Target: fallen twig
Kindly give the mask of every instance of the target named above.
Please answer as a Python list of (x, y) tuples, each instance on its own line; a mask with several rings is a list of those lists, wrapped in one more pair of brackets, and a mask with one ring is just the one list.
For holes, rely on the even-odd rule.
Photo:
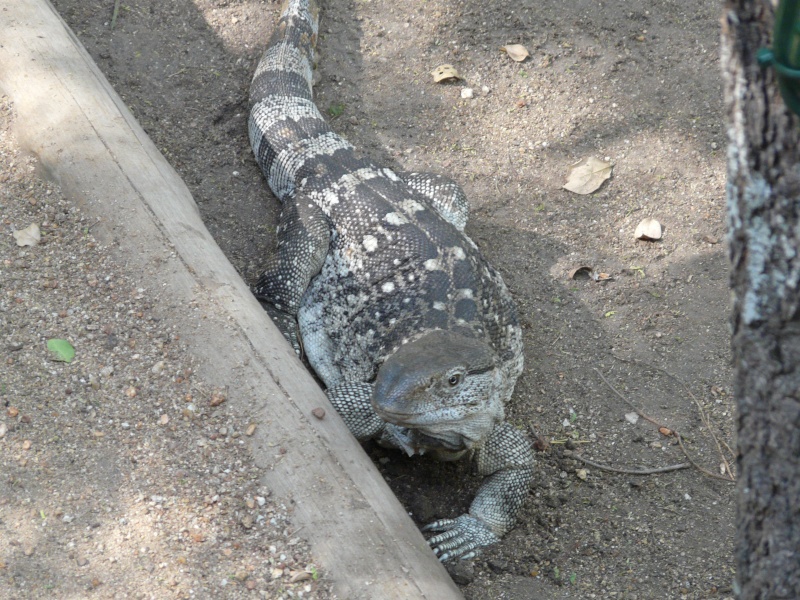
[(697, 398), (692, 392), (684, 381), (678, 377), (662, 367), (633, 359), (627, 359), (611, 354), (618, 360), (625, 362), (631, 362), (640, 364), (646, 367), (652, 368), (661, 372), (675, 381), (680, 384), (695, 404), (699, 412), (702, 421), (716, 445), (725, 470), (729, 475), (732, 480), (736, 478), (727, 459), (726, 458), (722, 448), (723, 445), (730, 455), (735, 459), (736, 455), (727, 443), (717, 437), (712, 428), (710, 419)]
[[(640, 409), (617, 390), (603, 375), (597, 368), (594, 368), (605, 384), (622, 400), (630, 407), (642, 418), (655, 425), (663, 435), (672, 436), (676, 438), (680, 447), (690, 464), (703, 474), (710, 477), (730, 482), (735, 482), (734, 476), (727, 477), (715, 474), (698, 465), (691, 457), (683, 444), (683, 436), (675, 429), (666, 427), (654, 419), (643, 413)], [(724, 454), (723, 459), (725, 466), (729, 469), (728, 463), (724, 459)]]
[(676, 433), (676, 437), (680, 447), (687, 459), (692, 465), (695, 468), (705, 475), (717, 479), (733, 483), (736, 480), (731, 476), (719, 475), (707, 470), (699, 465), (692, 459), (684, 445), (681, 436)]
[(633, 475), (648, 475), (669, 472), (693, 467), (692, 463), (681, 463), (662, 467), (646, 469), (629, 469), (613, 467), (596, 462), (576, 454), (572, 453), (569, 456), (578, 460), (590, 466), (606, 471), (617, 473)]
[(113, 30), (115, 26), (118, 17), (120, 4), (120, 0), (115, 0), (114, 9), (113, 7), (112, 17), (110, 25), (110, 29)]
[(594, 369), (606, 385), (624, 402), (642, 418), (655, 425), (659, 428), (665, 427), (663, 425), (651, 417), (642, 412), (639, 408), (630, 401), (615, 388), (603, 375), (596, 367)]

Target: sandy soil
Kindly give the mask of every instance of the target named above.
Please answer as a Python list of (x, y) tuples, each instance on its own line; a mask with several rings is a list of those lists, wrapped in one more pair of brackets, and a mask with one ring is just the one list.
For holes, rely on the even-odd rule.
[[(176, 311), (151, 284), (153, 273), (135, 269), (115, 244), (96, 232), (104, 226), (37, 174), (37, 160), (20, 152), (12, 133), (13, 108), (0, 96), (0, 253), (0, 326), (2, 361), (0, 376), (0, 594), (2, 598), (77, 598), (252, 597), (253, 593), (272, 598), (289, 591), (300, 597), (323, 598), (330, 596), (305, 542), (296, 536), (290, 508), (264, 488), (246, 443), (252, 420), (228, 404), (224, 382), (211, 382), (196, 372), (195, 358), (182, 340)], [(76, 351), (71, 363), (60, 362), (46, 344), (51, 339), (67, 339)], [(42, 241), (32, 246), (18, 246), (13, 233), (27, 228), (38, 224)]]
[[(409, 2), (328, 0), (324, 2), (316, 100), (336, 128), (367, 155), (395, 169), (444, 172), (463, 184), (473, 207), (467, 230), (508, 281), (524, 322), (527, 366), (508, 411), (511, 421), (537, 437), (539, 471), (519, 524), (493, 551), (451, 570), (467, 598), (724, 598), (732, 596), (733, 486), (693, 468), (644, 476), (610, 472), (581, 462), (582, 457), (619, 469), (646, 470), (688, 462), (675, 437), (659, 432), (659, 426), (681, 433), (692, 461), (719, 476), (725, 443), (734, 445), (724, 239), (724, 140), (718, 48), (718, 3), (671, 0), (640, 7), (618, 0), (594, 2), (438, 0)], [(1, 503), (0, 582), (13, 598), (79, 595), (154, 597), (172, 595), (289, 597), (289, 593), (325, 596), (325, 576), (289, 585), (289, 578), (313, 560), (281, 519), (238, 440), (245, 429), (224, 406), (209, 407), (215, 390), (225, 382), (204, 382), (171, 330), (168, 306), (148, 320), (157, 303), (138, 274), (125, 273), (92, 237), (91, 222), (47, 184), (38, 182), (20, 156), (3, 184), (2, 325), (9, 376), (4, 374)], [(249, 82), (279, 5), (253, 0), (142, 0), (122, 5), (112, 29), (111, 4), (56, 0), (55, 5), (156, 143), (190, 186), (210, 230), (243, 276), (252, 282), (272, 250), (278, 207), (251, 157), (245, 126)], [(464, 512), (478, 483), (465, 466), (414, 460), (368, 446), (390, 484), (419, 523)], [(97, 363), (70, 369), (41, 357), (41, 340), (80, 331), (97, 345)], [(613, 176), (595, 194), (580, 196), (561, 189), (572, 163), (589, 155), (613, 163)], [(42, 251), (17, 249), (9, 232), (33, 220), (54, 224), (45, 248), (59, 268), (42, 263)], [(634, 240), (634, 228), (646, 216), (662, 222), (663, 240), (650, 242)], [(429, 71), (451, 62), (464, 79), (454, 84), (434, 84)], [(508, 43), (524, 44), (532, 56), (519, 64), (498, 49)], [(580, 265), (611, 275), (604, 281), (568, 277)], [(184, 416), (186, 393), (198, 398), (200, 418)], [(35, 459), (45, 436), (66, 440)], [(201, 439), (212, 454), (175, 451)], [(94, 391), (93, 384), (115, 389), (111, 399)], [(124, 402), (129, 387), (141, 394), (137, 403)], [(274, 563), (292, 561), (273, 581)], [(96, 374), (113, 365), (113, 383)], [(49, 281), (81, 287), (59, 292)], [(204, 541), (192, 541), (196, 526), (204, 527)]]

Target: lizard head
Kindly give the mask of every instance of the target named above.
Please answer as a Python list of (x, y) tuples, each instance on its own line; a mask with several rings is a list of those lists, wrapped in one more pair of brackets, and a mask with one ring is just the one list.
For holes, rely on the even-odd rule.
[(449, 331), (436, 330), (403, 345), (382, 364), (375, 380), (372, 404), (378, 416), (387, 422), (411, 430), (420, 446), (456, 451), (478, 447), (504, 416), (503, 398), (500, 391), (503, 375), (497, 354), (486, 341)]

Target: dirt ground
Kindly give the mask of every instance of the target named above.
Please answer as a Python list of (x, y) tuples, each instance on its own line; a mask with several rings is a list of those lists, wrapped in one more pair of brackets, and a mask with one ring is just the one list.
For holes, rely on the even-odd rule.
[[(581, 457), (622, 470), (646, 470), (688, 462), (672, 431), (680, 432), (692, 462), (718, 476), (734, 440), (724, 225), (724, 135), (718, 41), (719, 3), (676, 0), (640, 4), (612, 1), (456, 1), (324, 0), (315, 98), (336, 129), (371, 158), (396, 169), (444, 172), (463, 184), (472, 206), (468, 232), (504, 276), (517, 302), (525, 332), (526, 364), (507, 416), (538, 439), (538, 472), (517, 527), (483, 556), (450, 570), (467, 598), (731, 598), (734, 487), (695, 468), (645, 475), (614, 473), (582, 462)], [(210, 397), (221, 382), (205, 382), (170, 331), (169, 309), (148, 321), (149, 298), (136, 274), (120, 275), (118, 298), (106, 309), (110, 325), (82, 316), (107, 301), (91, 295), (125, 267), (109, 264), (76, 207), (46, 199), (47, 183), (11, 183), (32, 175), (21, 157), (2, 186), (24, 196), (27, 184), (41, 193), (21, 208), (0, 197), (6, 230), (38, 215), (61, 231), (47, 249), (78, 257), (76, 277), (87, 286), (74, 309), (54, 303), (30, 324), (38, 338), (58, 332), (58, 319), (75, 319), (105, 352), (114, 352), (117, 392), (168, 384), (173, 390), (148, 394), (132, 416), (116, 414), (92, 395), (91, 368), (66, 385), (47, 376), (64, 368), (38, 359), (12, 311), (46, 305), (24, 286), (33, 262), (4, 235), (0, 309), (11, 376), (0, 393), (7, 410), (21, 403), (31, 385), (67, 397), (85, 435), (71, 437), (46, 406), (29, 421), (4, 411), (3, 461), (0, 580), (13, 597), (63, 597), (77, 589), (103, 597), (236, 597), (240, 595), (326, 597), (326, 577), (288, 583), (313, 560), (257, 481), (235, 416), (218, 407), (190, 420), (180, 409), (166, 428), (159, 424), (167, 399), (178, 393)], [(122, 3), (112, 28), (113, 1), (53, 0), (55, 5), (153, 140), (188, 184), (212, 233), (243, 277), (252, 282), (274, 247), (278, 208), (252, 158), (246, 134), (247, 88), (278, 11), (278, 3), (249, 0), (137, 0)], [(413, 460), (368, 445), (367, 449), (418, 523), (463, 513), (478, 484), (464, 465)], [(613, 176), (594, 194), (582, 196), (561, 189), (572, 162), (591, 156), (613, 162)], [(22, 445), (39, 418), (49, 418), (53, 438), (69, 440), (41, 466)], [(665, 227), (661, 241), (636, 241), (633, 229), (648, 216)], [(456, 83), (434, 85), (429, 71), (450, 62), (464, 78)], [(176, 449), (188, 428), (214, 449), (212, 453)], [(508, 43), (524, 44), (532, 56), (519, 64), (498, 49)], [(51, 265), (38, 275), (32, 290), (65, 280)], [(602, 282), (568, 275), (580, 265), (611, 276)], [(125, 544), (126, 527), (134, 520), (150, 538)], [(192, 542), (199, 524), (209, 541)], [(82, 521), (68, 532), (68, 515)], [(176, 451), (186, 465), (169, 463)]]

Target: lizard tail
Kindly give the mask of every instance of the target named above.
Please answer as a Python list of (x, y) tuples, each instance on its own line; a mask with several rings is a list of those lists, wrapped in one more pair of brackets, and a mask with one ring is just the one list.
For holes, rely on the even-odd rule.
[(352, 148), (349, 144), (332, 131), (312, 101), (313, 52), (317, 38), (319, 11), (315, 0), (287, 0), (267, 48), (257, 67), (250, 89), (250, 115), (248, 123), (250, 142), (257, 161), (273, 192), (282, 201), (291, 195), (316, 157), (322, 154), (332, 154), (338, 150)]
[(259, 63), (250, 88), (250, 102), (252, 106), (270, 96), (281, 95), (312, 100), (312, 78), (314, 49), (317, 39), (319, 16), (318, 8), (314, 0), (287, 0), (283, 5), (279, 21), (272, 35), (267, 48)]

